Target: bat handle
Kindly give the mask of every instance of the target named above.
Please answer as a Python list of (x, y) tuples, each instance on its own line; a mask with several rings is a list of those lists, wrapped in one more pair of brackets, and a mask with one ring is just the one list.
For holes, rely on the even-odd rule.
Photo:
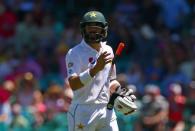
[(113, 93), (111, 96), (107, 105), (107, 109), (110, 110), (112, 110), (114, 106), (114, 103), (115, 99), (120, 95), (116, 93)]
[(122, 55), (121, 54), (122, 50), (124, 49), (125, 45), (123, 42), (120, 42), (118, 46), (115, 54), (116, 54), (116, 56)]

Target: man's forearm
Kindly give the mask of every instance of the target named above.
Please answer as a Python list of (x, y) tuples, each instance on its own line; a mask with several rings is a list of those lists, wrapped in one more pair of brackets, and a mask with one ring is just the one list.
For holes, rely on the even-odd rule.
[(166, 118), (168, 114), (168, 112), (166, 111), (162, 111), (160, 112), (155, 116), (153, 118), (156, 123), (158, 123), (166, 119)]
[(111, 95), (116, 92), (118, 86), (119, 88), (120, 84), (117, 80), (113, 80), (114, 81), (110, 82), (109, 88), (110, 86), (110, 95)]
[(69, 81), (70, 87), (73, 89), (71, 90), (76, 90), (81, 88), (85, 85), (83, 84), (82, 83), (78, 75), (76, 76), (72, 76), (68, 79)]
[(89, 72), (91, 77), (94, 77), (97, 73), (98, 72), (96, 66), (95, 67), (90, 69)]
[(79, 89), (83, 87), (91, 81), (92, 79), (97, 73), (98, 72), (96, 68), (95, 67), (91, 69), (87, 69), (87, 70), (83, 72), (78, 75), (72, 76), (69, 78), (69, 82), (72, 89), (75, 90)]
[(166, 119), (167, 115), (167, 112), (166, 111), (162, 111), (160, 112), (154, 116), (148, 117), (147, 122), (149, 125), (153, 125), (158, 123)]

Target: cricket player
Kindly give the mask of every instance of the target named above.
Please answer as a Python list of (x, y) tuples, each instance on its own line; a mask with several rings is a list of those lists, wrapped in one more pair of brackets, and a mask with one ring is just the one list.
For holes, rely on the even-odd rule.
[(68, 80), (71, 88), (72, 88), (74, 95), (68, 114), (68, 121), (69, 131), (118, 131), (118, 127), (114, 110), (108, 110), (107, 107), (110, 97), (110, 87), (118, 91), (120, 87), (120, 83), (116, 81), (116, 71), (115, 66), (111, 65), (114, 55), (112, 48), (104, 42), (106, 38), (108, 25), (103, 14), (97, 11), (91, 11), (84, 14), (84, 15), (80, 23), (81, 32), (83, 39), (80, 43), (68, 51), (66, 58), (66, 64), (68, 75)]

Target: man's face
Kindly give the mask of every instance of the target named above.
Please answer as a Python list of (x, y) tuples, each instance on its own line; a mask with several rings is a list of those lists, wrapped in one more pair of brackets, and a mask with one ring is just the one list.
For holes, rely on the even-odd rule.
[(102, 27), (101, 27), (94, 25), (86, 25), (85, 29), (86, 33), (94, 34), (92, 33), (97, 34), (95, 33), (101, 34), (102, 32)]
[(103, 35), (104, 30), (101, 26), (96, 24), (97, 23), (88, 23), (85, 27), (85, 32), (92, 43), (93, 43), (93, 40), (95, 43), (96, 40), (101, 38), (102, 36), (103, 38), (104, 33)]

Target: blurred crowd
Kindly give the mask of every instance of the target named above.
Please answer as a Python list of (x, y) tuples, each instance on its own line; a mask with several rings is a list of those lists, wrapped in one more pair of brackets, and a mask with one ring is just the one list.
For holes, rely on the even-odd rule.
[(80, 19), (85, 12), (93, 9), (101, 11), (107, 19), (109, 24), (108, 35), (108, 43), (115, 49), (120, 41), (126, 42), (126, 48), (117, 62), (118, 79), (122, 86), (134, 89), (137, 97), (137, 103), (140, 109), (132, 115), (128, 116), (124, 116), (117, 112), (120, 131), (159, 131), (163, 130), (178, 131), (195, 131), (195, 0), (109, 0), (105, 1), (97, 0), (6, 0), (0, 0), (0, 130), (3, 131), (11, 130), (16, 131), (20, 130), (60, 131), (67, 130), (67, 123), (66, 114), (73, 95), (66, 80), (65, 55), (70, 48), (79, 43), (81, 39), (79, 24)]

